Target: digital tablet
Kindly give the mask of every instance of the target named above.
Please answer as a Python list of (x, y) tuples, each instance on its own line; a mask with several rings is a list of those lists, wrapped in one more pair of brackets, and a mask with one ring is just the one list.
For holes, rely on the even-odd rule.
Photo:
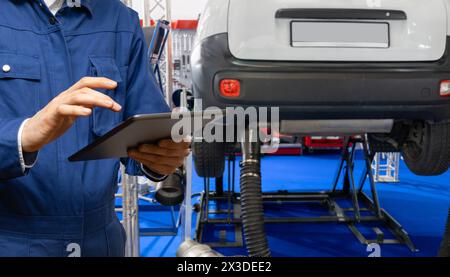
[[(180, 122), (180, 119), (172, 119), (172, 113), (162, 113), (164, 114), (138, 115), (127, 120), (103, 136), (70, 157), (69, 161), (73, 162), (82, 161), (107, 159), (116, 158), (124, 158), (128, 156), (128, 149), (137, 147), (142, 144), (153, 144), (159, 142), (160, 140), (172, 138), (172, 129), (175, 124)], [(221, 118), (215, 117), (208, 119), (204, 119), (204, 113), (200, 112), (182, 112), (183, 119), (190, 115), (191, 123), (191, 134), (213, 121), (221, 121)], [(194, 121), (201, 122), (203, 124), (194, 124)]]

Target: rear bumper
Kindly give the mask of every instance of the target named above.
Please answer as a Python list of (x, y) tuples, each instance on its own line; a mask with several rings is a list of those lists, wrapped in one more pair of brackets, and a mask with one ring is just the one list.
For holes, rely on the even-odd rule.
[[(450, 119), (450, 98), (439, 97), (440, 80), (450, 79), (450, 62), (448, 58), (448, 49), (442, 59), (434, 62), (412, 63), (350, 63), (248, 61), (235, 59), (229, 51), (227, 34), (220, 34), (206, 39), (195, 47), (192, 57), (193, 85), (195, 97), (203, 100), (203, 108), (214, 106), (221, 108), (236, 106), (273, 106), (280, 107), (281, 119), (377, 119), (381, 118), (433, 120), (437, 121)], [(220, 80), (229, 78), (241, 80), (241, 96), (237, 98), (227, 98), (220, 95), (219, 88)]]

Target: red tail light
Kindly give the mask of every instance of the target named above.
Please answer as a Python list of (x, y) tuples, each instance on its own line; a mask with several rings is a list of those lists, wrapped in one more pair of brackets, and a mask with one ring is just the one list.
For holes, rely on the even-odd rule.
[(220, 81), (220, 92), (222, 96), (232, 98), (236, 98), (240, 96), (241, 89), (241, 85), (239, 80), (231, 79), (225, 79)]
[(445, 97), (450, 97), (450, 80), (442, 80), (440, 84), (440, 96)]

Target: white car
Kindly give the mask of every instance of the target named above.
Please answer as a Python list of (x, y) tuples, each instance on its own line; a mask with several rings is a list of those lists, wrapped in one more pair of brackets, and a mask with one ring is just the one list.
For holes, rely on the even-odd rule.
[[(359, 126), (365, 126), (364, 132), (370, 134), (373, 151), (401, 151), (409, 168), (415, 173), (421, 175), (438, 175), (446, 172), (450, 165), (450, 11), (450, 3), (446, 0), (228, 0), (209, 0), (200, 21), (197, 38), (191, 58), (194, 96), (203, 100), (203, 107), (214, 106), (222, 108), (230, 106), (277, 106), (281, 108), (281, 122), (299, 123), (286, 125), (300, 127), (287, 130), (291, 133), (301, 132), (302, 120), (320, 120), (338, 129), (343, 120), (357, 120)], [(196, 149), (196, 167), (199, 174), (206, 177), (220, 177), (223, 172), (223, 147), (217, 144), (197, 144)]]

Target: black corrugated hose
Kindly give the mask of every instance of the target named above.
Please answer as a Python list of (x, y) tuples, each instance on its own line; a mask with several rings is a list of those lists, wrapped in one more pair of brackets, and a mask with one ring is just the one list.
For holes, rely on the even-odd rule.
[(243, 151), (243, 160), (241, 163), (241, 176), (240, 181), (241, 197), (242, 220), (246, 244), (248, 253), (250, 257), (270, 257), (271, 255), (264, 226), (264, 214), (262, 196), (260, 164), (260, 143), (245, 143)]
[(450, 209), (447, 221), (446, 228), (443, 241), (441, 247), (439, 254), (439, 257), (450, 257)]
[(183, 202), (184, 196), (185, 185), (184, 180), (184, 173), (182, 169), (178, 168), (174, 174), (168, 176), (166, 180), (157, 184), (155, 195), (156, 200), (161, 204), (165, 206), (175, 206), (180, 204)]

